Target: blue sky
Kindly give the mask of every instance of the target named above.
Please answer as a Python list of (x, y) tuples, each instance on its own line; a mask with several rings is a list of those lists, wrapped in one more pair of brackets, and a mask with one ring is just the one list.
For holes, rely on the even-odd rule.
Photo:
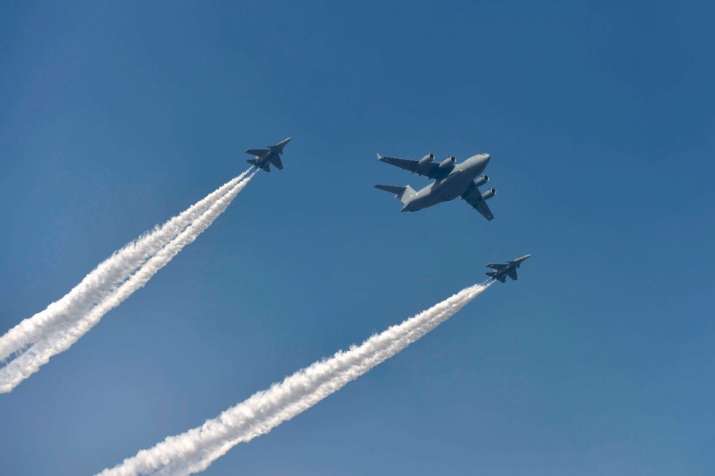
[[(28, 2), (0, 7), (0, 214), (0, 327), (2, 332), (64, 294), (100, 261), (142, 232), (167, 219), (244, 169), (244, 150), (292, 135), (283, 172), (259, 175), (214, 226), (83, 339), (10, 394), (0, 397), (0, 474), (91, 474), (175, 433), (182, 432), (300, 368), (393, 324), (482, 278), (484, 263), (532, 252), (518, 283), (493, 287), (453, 319), (403, 353), (271, 434), (234, 450), (207, 471), (213, 475), (489, 474), (494, 475), (711, 475), (715, 466), (713, 272), (715, 259), (714, 118), (713, 8), (705, 2), (364, 2), (257, 2)], [(426, 181), (375, 161), (375, 152), (415, 158), (429, 152), (460, 157), (483, 151), (493, 154), (488, 173), (499, 194), (490, 204), (497, 218), (490, 223), (459, 201), (412, 214), (399, 214), (399, 202), (371, 188), (375, 182), (424, 185)]]

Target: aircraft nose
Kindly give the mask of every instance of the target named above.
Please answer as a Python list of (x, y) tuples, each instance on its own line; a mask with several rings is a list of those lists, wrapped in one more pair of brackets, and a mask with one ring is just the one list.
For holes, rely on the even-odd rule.
[(484, 154), (482, 161), (485, 165), (490, 161), (491, 157), (491, 155), (489, 154)]

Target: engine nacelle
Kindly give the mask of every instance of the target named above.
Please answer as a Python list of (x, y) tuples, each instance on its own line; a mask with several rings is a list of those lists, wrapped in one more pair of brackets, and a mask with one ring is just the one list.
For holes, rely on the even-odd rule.
[(431, 153), (429, 153), (419, 160), (418, 163), (420, 165), (425, 165), (431, 163), (434, 159), (434, 155)]
[(487, 200), (495, 196), (496, 192), (496, 190), (497, 189), (493, 188), (487, 191), (482, 194), (482, 198), (485, 200)]
[(439, 164), (439, 168), (443, 170), (451, 170), (454, 166), (455, 161), (455, 157), (454, 156), (450, 156), (445, 159)]
[(489, 177), (485, 175), (479, 177), (474, 181), (474, 185), (478, 187), (488, 182), (489, 178)]

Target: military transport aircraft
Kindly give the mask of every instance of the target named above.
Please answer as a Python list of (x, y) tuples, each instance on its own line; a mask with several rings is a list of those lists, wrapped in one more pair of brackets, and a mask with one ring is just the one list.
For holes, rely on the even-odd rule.
[(490, 154), (479, 154), (471, 156), (461, 163), (455, 164), (455, 157), (451, 156), (438, 163), (434, 163), (434, 154), (428, 154), (419, 160), (408, 160), (391, 157), (385, 157), (379, 154), (377, 158), (381, 161), (432, 179), (435, 181), (417, 192), (409, 186), (375, 185), (377, 189), (389, 192), (397, 196), (403, 204), (402, 212), (421, 210), (439, 203), (452, 200), (458, 197), (462, 198), (479, 212), (488, 220), (495, 218), (485, 201), (494, 196), (497, 191), (493, 188), (481, 194), (478, 187), (486, 183), (488, 179), (487, 175), (480, 176), (486, 167), (491, 158)]
[(277, 169), (282, 170), (283, 166), (281, 158), (285, 145), (291, 141), (290, 137), (264, 149), (250, 149), (246, 151), (246, 153), (255, 157), (252, 159), (248, 159), (247, 162), (267, 172), (270, 172), (270, 165), (274, 165)]
[(507, 263), (501, 264), (487, 264), (487, 266), (493, 270), (486, 273), (487, 276), (502, 283), (506, 281), (507, 276), (513, 280), (518, 280), (517, 270), (523, 262), (529, 258), (531, 254), (528, 254), (511, 260)]

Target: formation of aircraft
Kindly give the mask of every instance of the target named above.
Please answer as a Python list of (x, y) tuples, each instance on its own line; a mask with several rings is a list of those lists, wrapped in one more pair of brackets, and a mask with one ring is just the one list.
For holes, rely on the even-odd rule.
[[(402, 212), (411, 212), (430, 207), (439, 203), (461, 198), (475, 209), (490, 222), (494, 216), (486, 201), (495, 196), (496, 191), (494, 187), (482, 193), (479, 188), (490, 180), (487, 175), (482, 175), (491, 158), (490, 154), (483, 153), (474, 155), (459, 163), (453, 155), (438, 163), (434, 162), (435, 155), (430, 153), (418, 160), (409, 160), (377, 154), (380, 161), (428, 178), (434, 182), (417, 191), (410, 186), (374, 185), (378, 189), (394, 194), (402, 203)], [(271, 164), (279, 170), (283, 170), (282, 156), (284, 148), (292, 139), (286, 138), (274, 145), (261, 149), (250, 149), (245, 152), (255, 158), (246, 160), (250, 164), (269, 173)], [(513, 280), (518, 280), (517, 270), (523, 262), (529, 258), (528, 254), (503, 263), (491, 263), (486, 265), (491, 269), (485, 274), (493, 281), (506, 282), (507, 277)]]
[(435, 181), (416, 192), (411, 186), (376, 185), (375, 188), (394, 194), (404, 204), (401, 211), (407, 212), (420, 210), (447, 201), (460, 197), (474, 208), (488, 220), (492, 220), (494, 216), (486, 201), (495, 196), (497, 190), (493, 188), (483, 193), (478, 188), (489, 180), (488, 176), (482, 174), (491, 158), (490, 154), (476, 154), (459, 163), (455, 163), (455, 157), (451, 156), (438, 163), (434, 163), (434, 155), (430, 153), (419, 160), (409, 160), (378, 155), (379, 160), (386, 163), (434, 180)]
[(246, 153), (255, 157), (247, 160), (248, 163), (257, 167), (269, 173), (271, 164), (281, 171), (283, 168), (281, 157), (284, 148), (291, 140), (290, 136), (274, 145), (261, 149), (250, 149), (246, 150)]

